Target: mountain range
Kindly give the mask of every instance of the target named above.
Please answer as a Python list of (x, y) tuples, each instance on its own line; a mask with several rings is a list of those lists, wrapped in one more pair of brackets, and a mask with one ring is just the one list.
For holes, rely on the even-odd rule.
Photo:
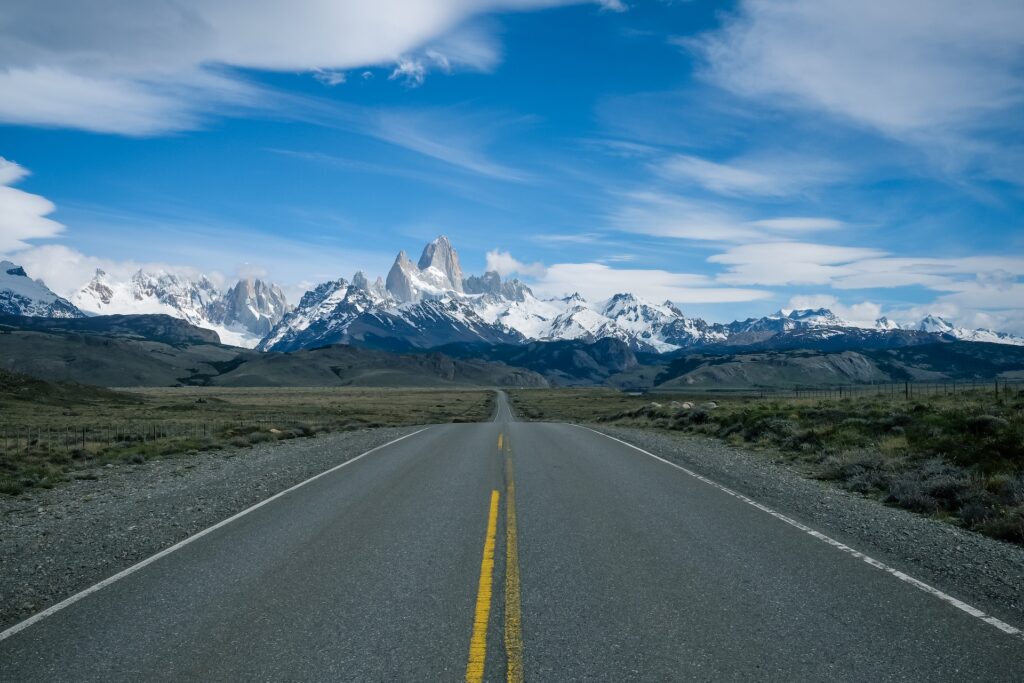
[(448, 344), (493, 344), (508, 345), (573, 340), (589, 343), (603, 339), (617, 339), (639, 353), (663, 353), (722, 346), (791, 348), (795, 342), (810, 348), (842, 346), (880, 348), (912, 345), (946, 339), (1024, 345), (1022, 338), (990, 331), (961, 329), (933, 315), (908, 329), (882, 317), (866, 327), (841, 319), (828, 309), (780, 311), (768, 316), (723, 324), (686, 316), (672, 302), (654, 303), (628, 293), (617, 294), (606, 301), (590, 303), (577, 293), (559, 298), (539, 298), (527, 285), (516, 279), (503, 279), (496, 271), (465, 278), (456, 250), (444, 235), (427, 245), (416, 263), (402, 250), (385, 278), (372, 282), (360, 271), (349, 281), (342, 279), (324, 283), (307, 293), (259, 344), (261, 351), (289, 351), (341, 343), (393, 350), (429, 349)]
[(216, 332), (224, 344), (251, 348), (256, 346), (282, 318), (290, 308), (279, 286), (256, 279), (242, 279), (225, 292), (221, 292), (206, 276), (191, 278), (165, 271), (136, 271), (127, 279), (117, 279), (98, 268), (93, 278), (72, 296), (70, 302), (80, 310), (95, 315), (118, 314), (166, 314)]
[(534, 342), (619, 340), (636, 353), (664, 354), (689, 351), (765, 350), (799, 348), (824, 349), (891, 348), (954, 340), (1024, 345), (1024, 338), (982, 329), (964, 329), (933, 315), (905, 328), (883, 317), (866, 326), (842, 319), (826, 308), (782, 311), (767, 316), (722, 324), (687, 316), (671, 302), (655, 303), (625, 292), (600, 302), (588, 302), (578, 294), (557, 298), (541, 298), (519, 279), (504, 279), (496, 272), (465, 276), (457, 251), (444, 235), (427, 244), (416, 263), (402, 250), (385, 278), (371, 279), (364, 273), (323, 283), (308, 291), (292, 309), (278, 286), (253, 279), (242, 280), (222, 294), (206, 276), (191, 278), (165, 271), (139, 271), (123, 280), (101, 271), (66, 301), (7, 261), (0, 269), (0, 313), (49, 317), (76, 317), (88, 314), (167, 314), (216, 332), (223, 343), (269, 351), (285, 352), (341, 344), (404, 352), (454, 345), (526, 345)]

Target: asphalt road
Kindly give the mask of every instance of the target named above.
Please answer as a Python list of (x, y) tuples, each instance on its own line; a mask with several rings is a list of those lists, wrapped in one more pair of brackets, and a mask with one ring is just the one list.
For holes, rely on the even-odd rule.
[(513, 422), (503, 397), (491, 423), (435, 426), (357, 459), (254, 510), (0, 640), (0, 678), (4, 681), (443, 681), (472, 680), (596, 681), (743, 680), (1024, 680), (1024, 641), (942, 599), (712, 485), (608, 437), (572, 425)]

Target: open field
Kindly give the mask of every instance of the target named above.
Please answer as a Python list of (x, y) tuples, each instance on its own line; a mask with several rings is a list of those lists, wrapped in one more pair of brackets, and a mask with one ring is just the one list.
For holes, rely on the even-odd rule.
[(719, 397), (659, 394), (653, 403), (650, 396), (634, 396), (608, 390), (537, 390), (510, 391), (514, 408), (526, 419), (602, 423), (708, 436), (783, 458), (801, 472), (896, 506), (928, 514), (1007, 541), (1024, 543), (1024, 392), (972, 391), (907, 398), (877, 395), (838, 399)]
[(0, 375), (0, 493), (14, 494), (32, 487), (48, 487), (73, 476), (91, 476), (87, 471), (100, 465), (124, 461), (139, 463), (147, 459), (312, 435), (319, 432), (449, 422), (467, 422), (487, 419), (493, 409), (493, 391), (452, 389), (244, 388), (189, 387), (121, 390), (115, 391), (77, 385), (44, 382), (19, 375), (4, 373)]

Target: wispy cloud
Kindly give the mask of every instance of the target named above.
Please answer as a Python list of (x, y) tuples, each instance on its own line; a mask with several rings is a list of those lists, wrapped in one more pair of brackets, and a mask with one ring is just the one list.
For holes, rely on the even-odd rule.
[(620, 206), (609, 215), (609, 224), (620, 231), (690, 241), (727, 243), (785, 239), (787, 233), (832, 230), (844, 226), (843, 222), (833, 218), (808, 216), (784, 216), (752, 219), (733, 207), (721, 204), (650, 191), (624, 193)]
[(696, 39), (682, 38), (675, 42), (698, 53), (705, 62), (705, 76), (715, 83), (741, 95), (769, 98), (778, 105), (788, 100), (835, 114), (898, 136), (954, 128), (970, 129), (984, 117), (1021, 103), (1024, 5), (996, 0), (972, 2), (969, 14), (957, 0), (916, 0), (895, 4), (882, 0), (849, 3), (842, 0), (799, 0), (783, 3), (746, 0), (720, 29)]
[(492, 116), (485, 118), (483, 113), (468, 114), (451, 108), (440, 110), (399, 111), (381, 111), (374, 114), (364, 132), (380, 139), (476, 174), (500, 180), (522, 182), (529, 180), (528, 174), (489, 159), (483, 151), (496, 127), (511, 123)]
[(552, 296), (564, 296), (577, 291), (590, 301), (599, 301), (621, 292), (631, 292), (657, 302), (668, 300), (682, 304), (744, 302), (768, 298), (772, 294), (764, 290), (718, 286), (713, 280), (701, 275), (689, 273), (679, 273), (656, 269), (631, 269), (613, 268), (603, 263), (559, 263), (547, 267), (542, 276), (530, 282), (538, 292)]
[(819, 159), (776, 155), (771, 158), (740, 160), (722, 163), (687, 154), (672, 154), (656, 160), (651, 166), (657, 175), (670, 181), (697, 185), (718, 194), (734, 196), (758, 196), (783, 197), (834, 181), (840, 174), (839, 166), (835, 162)]
[(730, 285), (793, 286), (817, 285), (836, 290), (872, 290), (911, 287), (924, 288), (937, 293), (935, 304), (946, 309), (954, 308), (961, 317), (987, 311), (1013, 311), (1020, 322), (1024, 321), (1024, 256), (974, 256), (955, 258), (895, 256), (878, 249), (797, 242), (775, 242), (736, 246), (707, 260), (726, 267), (715, 280)]

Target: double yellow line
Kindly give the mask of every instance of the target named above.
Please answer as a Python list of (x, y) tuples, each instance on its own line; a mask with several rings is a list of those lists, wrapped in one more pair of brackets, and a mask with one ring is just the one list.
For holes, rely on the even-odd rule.
[[(502, 432), (498, 435), (498, 450), (505, 455), (506, 503), (506, 562), (504, 635), (507, 663), (507, 682), (512, 683), (523, 683), (522, 653), (523, 649), (521, 617), (521, 605), (515, 499), (515, 486), (510, 444)], [(486, 660), (486, 639), (492, 596), (495, 542), (500, 494), (498, 490), (493, 490), (491, 494), (487, 530), (484, 546), (474, 620), (465, 679), (467, 683), (480, 683), (483, 679)]]

